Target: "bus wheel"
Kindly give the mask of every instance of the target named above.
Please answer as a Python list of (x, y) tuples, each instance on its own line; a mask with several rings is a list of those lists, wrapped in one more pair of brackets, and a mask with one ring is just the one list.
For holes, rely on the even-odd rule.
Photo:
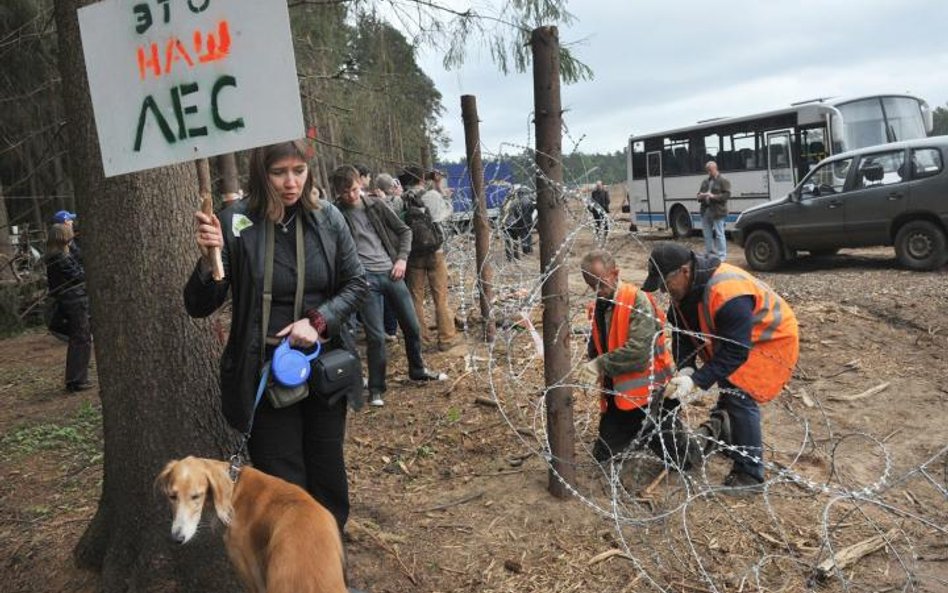
[(783, 256), (782, 247), (778, 238), (773, 232), (766, 230), (756, 230), (749, 235), (745, 243), (745, 259), (751, 268), (758, 271), (771, 271), (777, 269), (783, 262)]
[(671, 229), (674, 237), (678, 239), (688, 237), (691, 233), (693, 229), (691, 216), (687, 210), (681, 206), (677, 206), (672, 209), (669, 217)]
[(903, 225), (896, 234), (894, 243), (897, 258), (902, 265), (913, 270), (930, 270), (940, 267), (948, 256), (945, 235), (938, 226), (926, 220), (913, 220)]

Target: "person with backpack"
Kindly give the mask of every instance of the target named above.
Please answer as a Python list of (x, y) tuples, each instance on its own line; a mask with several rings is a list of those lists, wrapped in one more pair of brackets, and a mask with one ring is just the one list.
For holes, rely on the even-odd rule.
[[(407, 265), (406, 279), (421, 328), (423, 343), (429, 348), (435, 347), (443, 352), (456, 345), (457, 338), (453, 315), (448, 306), (448, 276), (443, 246), (445, 239), (443, 224), (452, 214), (451, 206), (438, 191), (424, 189), (424, 173), (420, 167), (412, 165), (405, 168), (398, 177), (404, 189), (402, 199), (405, 207), (404, 220), (412, 232), (412, 243)], [(435, 307), (437, 330), (437, 340), (432, 336), (426, 321), (424, 301), (426, 287), (430, 288)]]
[(532, 238), (531, 233), (533, 229), (535, 206), (535, 202), (529, 190), (523, 187), (518, 187), (510, 192), (501, 208), (501, 222), (504, 235), (505, 254), (507, 261), (520, 258), (521, 254), (527, 254), (532, 253)]
[(388, 299), (403, 330), (409, 378), (414, 381), (442, 381), (447, 379), (447, 374), (430, 371), (424, 364), (419, 325), (410, 295), (403, 280), (412, 239), (412, 232), (380, 198), (362, 193), (358, 169), (344, 164), (331, 172), (330, 183), (336, 205), (345, 218), (353, 237), (359, 257), (365, 269), (369, 291), (361, 309), (367, 342), (368, 384), (371, 405), (379, 407), (384, 405), (383, 395), (386, 391), (386, 372), (387, 360), (383, 326), (383, 299)]

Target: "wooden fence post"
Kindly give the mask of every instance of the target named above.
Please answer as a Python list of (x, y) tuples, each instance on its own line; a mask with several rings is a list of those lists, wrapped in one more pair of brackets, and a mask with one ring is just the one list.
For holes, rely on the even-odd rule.
[(545, 279), (542, 287), (543, 311), (544, 366), (548, 436), (551, 448), (552, 460), (548, 490), (556, 497), (565, 498), (570, 494), (567, 485), (576, 483), (572, 389), (562, 384), (571, 372), (568, 277), (566, 265), (568, 253), (564, 246), (566, 223), (565, 203), (563, 199), (562, 138), (562, 115), (560, 91), (560, 72), (558, 31), (556, 27), (541, 27), (533, 30), (531, 35), (534, 81), (537, 174), (536, 179), (541, 272)]
[(483, 338), (488, 342), (493, 342), (495, 337), (495, 326), (491, 316), (492, 288), (493, 270), (487, 258), (490, 245), (490, 229), (488, 219), (479, 134), (479, 121), (477, 113), (476, 97), (472, 95), (463, 95), (461, 99), (462, 118), (464, 123), (466, 149), (469, 173), (475, 198), (475, 208), (473, 220), (477, 273), (477, 284), (483, 328)]

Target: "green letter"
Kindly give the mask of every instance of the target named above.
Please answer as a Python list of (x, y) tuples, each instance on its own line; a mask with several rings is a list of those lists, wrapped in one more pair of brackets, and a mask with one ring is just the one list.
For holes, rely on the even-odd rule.
[(207, 128), (203, 126), (196, 128), (191, 128), (185, 129), (184, 115), (197, 113), (198, 107), (194, 105), (190, 105), (182, 108), (181, 97), (197, 92), (199, 88), (197, 83), (186, 83), (172, 89), (172, 99), (179, 129), (178, 137), (181, 141), (187, 137), (207, 136)]
[(137, 21), (135, 29), (138, 34), (141, 34), (148, 30), (152, 24), (152, 16), (149, 8), (146, 3), (141, 3), (133, 6), (133, 14), (137, 15)]
[(244, 127), (244, 123), (243, 119), (239, 117), (231, 121), (226, 121), (222, 119), (219, 112), (218, 95), (222, 88), (226, 86), (231, 86), (236, 88), (236, 79), (232, 76), (226, 75), (219, 78), (215, 83), (212, 89), (211, 98), (212, 115), (215, 126), (219, 129), (226, 131), (232, 130)]
[(134, 146), (134, 151), (140, 151), (147, 113), (147, 110), (151, 110), (155, 117), (157, 123), (165, 139), (169, 144), (173, 144), (175, 141), (174, 135), (152, 96), (150, 95), (144, 99), (141, 109)]

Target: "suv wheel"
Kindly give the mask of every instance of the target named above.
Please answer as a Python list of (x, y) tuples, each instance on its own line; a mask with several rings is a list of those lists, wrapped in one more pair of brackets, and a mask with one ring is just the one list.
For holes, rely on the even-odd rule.
[(773, 232), (766, 230), (757, 230), (750, 233), (745, 243), (745, 258), (751, 268), (758, 271), (771, 271), (777, 269), (783, 262), (784, 258), (781, 244), (778, 238)]
[(933, 223), (925, 220), (914, 220), (903, 225), (896, 235), (894, 243), (897, 257), (902, 265), (913, 270), (930, 270), (941, 266), (948, 256), (946, 249), (946, 238), (944, 232)]
[(681, 238), (688, 237), (691, 233), (693, 228), (691, 216), (687, 209), (681, 206), (675, 206), (670, 213), (670, 225), (674, 238)]

